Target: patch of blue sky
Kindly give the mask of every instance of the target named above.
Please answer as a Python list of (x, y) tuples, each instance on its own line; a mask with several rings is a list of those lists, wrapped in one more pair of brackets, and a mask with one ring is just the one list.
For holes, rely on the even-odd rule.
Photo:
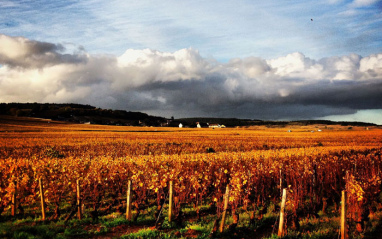
[(0, 4), (0, 33), (43, 41), (58, 43), (68, 42), (84, 46), (89, 53), (102, 53), (120, 55), (129, 48), (138, 49), (147, 48), (170, 52), (189, 47), (199, 50), (202, 56), (215, 58), (220, 61), (227, 61), (232, 58), (255, 56), (266, 58), (274, 58), (298, 51), (309, 57), (316, 59), (336, 55), (346, 55), (352, 53), (367, 55), (381, 51), (382, 45), (380, 30), (382, 26), (380, 1), (367, 0), (343, 1), (330, 0), (322, 1), (274, 1), (251, 1), (247, 0), (239, 1), (178, 1), (172, 0), (154, 1), (82, 0), (57, 1), (39, 0), (25, 0), (17, 2), (4, 0)]
[(341, 121), (348, 121), (361, 122), (374, 123), (378, 125), (382, 125), (382, 117), (381, 119), (382, 113), (382, 109), (378, 109), (376, 110), (362, 110), (356, 111), (358, 112), (354, 114), (342, 115), (333, 115), (325, 117), (319, 118), (320, 119), (326, 120)]

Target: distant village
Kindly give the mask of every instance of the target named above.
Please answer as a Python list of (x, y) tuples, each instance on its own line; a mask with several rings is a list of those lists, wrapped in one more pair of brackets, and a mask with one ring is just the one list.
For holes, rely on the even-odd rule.
[(211, 129), (218, 128), (226, 128), (226, 126), (225, 125), (215, 124), (204, 123), (196, 122), (195, 124), (191, 126), (189, 125), (184, 125), (181, 123), (179, 123), (179, 128), (184, 128), (182, 127), (188, 128), (192, 127), (201, 128), (213, 128)]

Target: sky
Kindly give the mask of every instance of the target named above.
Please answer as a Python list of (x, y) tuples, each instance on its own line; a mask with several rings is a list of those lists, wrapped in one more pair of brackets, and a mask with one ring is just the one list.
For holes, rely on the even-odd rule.
[(81, 103), (102, 108), (144, 112), (153, 115), (167, 117), (230, 117), (269, 120), (287, 120), (326, 119), (340, 121), (359, 121), (382, 124), (382, 0), (324, 0), (320, 1), (302, 0), (269, 1), (247, 0), (230, 1), (226, 0), (190, 1), (163, 0), (159, 1), (47, 0), (20, 0), (16, 1), (0, 0), (0, 102)]

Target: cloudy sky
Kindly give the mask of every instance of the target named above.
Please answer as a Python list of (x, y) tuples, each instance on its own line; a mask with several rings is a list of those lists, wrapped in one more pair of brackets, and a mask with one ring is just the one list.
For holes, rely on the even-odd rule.
[(0, 0), (0, 102), (68, 102), (88, 104), (104, 108), (146, 112), (153, 115), (178, 118), (199, 116), (230, 117), (271, 120), (316, 119), (329, 119), (341, 121), (362, 121), (382, 124), (382, 0), (308, 0), (266, 1), (248, 0), (230, 1), (226, 0), (190, 1), (163, 0), (159, 1), (77, 0), (22, 0), (16, 1)]

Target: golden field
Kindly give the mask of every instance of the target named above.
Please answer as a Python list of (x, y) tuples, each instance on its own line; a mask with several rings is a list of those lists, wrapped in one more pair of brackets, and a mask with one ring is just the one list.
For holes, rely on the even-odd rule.
[(50, 220), (61, 220), (68, 217), (70, 205), (75, 206), (77, 179), (80, 183), (82, 206), (95, 221), (103, 213), (124, 212), (126, 208), (127, 181), (132, 181), (133, 221), (149, 213), (148, 208), (155, 207), (153, 214), (159, 219), (159, 211), (167, 202), (170, 180), (174, 186), (174, 219), (186, 222), (185, 208), (192, 207), (198, 219), (210, 216), (220, 217), (223, 211), (224, 197), (227, 185), (230, 189), (228, 210), (232, 218), (230, 223), (242, 226), (243, 220), (237, 216), (247, 212), (248, 219), (244, 224), (253, 226), (270, 210), (277, 211), (282, 189), (288, 188), (287, 213), (289, 217), (288, 229), (308, 234), (301, 219), (320, 213), (327, 214), (339, 210), (341, 190), (347, 191), (349, 231), (355, 235), (364, 236), (370, 226), (366, 221), (381, 211), (382, 129), (377, 127), (351, 127), (318, 125), (304, 126), (292, 126), (283, 128), (259, 126), (243, 128), (199, 129), (195, 128), (137, 127), (90, 125), (72, 124), (39, 119), (0, 117), (0, 214), (7, 218), (11, 213), (15, 191), (18, 207), (15, 213), (38, 217), (40, 213), (40, 194), (38, 180), (43, 179), (45, 202)]

